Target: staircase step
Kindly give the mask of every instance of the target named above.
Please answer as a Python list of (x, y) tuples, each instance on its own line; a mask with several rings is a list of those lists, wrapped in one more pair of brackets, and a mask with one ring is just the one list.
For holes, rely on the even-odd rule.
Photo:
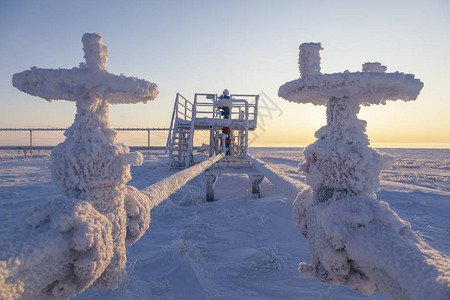
[(171, 168), (177, 168), (184, 169), (190, 165), (189, 151), (190, 153), (189, 147), (191, 138), (191, 124), (177, 124), (172, 130), (172, 137), (171, 142), (169, 146), (169, 152), (170, 162), (169, 164)]

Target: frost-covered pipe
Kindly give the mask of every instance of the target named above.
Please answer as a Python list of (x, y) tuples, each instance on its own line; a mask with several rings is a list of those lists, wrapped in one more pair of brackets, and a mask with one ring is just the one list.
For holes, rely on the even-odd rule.
[(298, 181), (293, 180), (286, 176), (280, 174), (266, 163), (248, 154), (248, 157), (259, 172), (267, 178), (287, 199), (293, 202), (296, 198), (298, 194), (309, 187)]
[(225, 154), (221, 153), (210, 158), (198, 164), (181, 171), (170, 176), (164, 179), (141, 190), (142, 193), (149, 197), (154, 207), (160, 203), (178, 190), (188, 182), (197, 176), (210, 167), (225, 156)]
[(320, 58), (319, 51), (323, 49), (320, 43), (304, 43), (299, 46), (299, 69), (301, 78), (306, 78), (310, 76), (319, 75), (321, 74), (320, 69)]

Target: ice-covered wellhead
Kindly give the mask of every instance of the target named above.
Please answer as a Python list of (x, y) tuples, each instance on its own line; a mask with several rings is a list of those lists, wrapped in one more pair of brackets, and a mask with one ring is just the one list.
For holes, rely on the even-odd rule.
[(29, 211), (12, 231), (7, 240), (0, 244), (0, 288), (2, 299), (52, 297), (60, 298), (71, 297), (91, 286), (95, 288), (116, 288), (125, 276), (126, 248), (140, 238), (149, 226), (151, 209), (156, 203), (133, 187), (125, 185), (131, 178), (129, 165), (141, 165), (143, 160), (141, 153), (130, 153), (128, 147), (115, 141), (116, 133), (110, 126), (108, 119), (108, 104), (144, 102), (155, 99), (158, 93), (156, 84), (138, 78), (113, 75), (106, 70), (108, 51), (99, 34), (87, 32), (82, 38), (85, 62), (80, 64), (79, 68), (65, 69), (43, 69), (35, 68), (13, 75), (13, 85), (21, 91), (50, 101), (56, 99), (76, 101), (77, 111), (74, 122), (65, 133), (66, 139), (52, 151), (52, 173), (55, 183), (62, 190), (62, 195)]
[(348, 72), (329, 74), (320, 74), (320, 43), (307, 43), (300, 46), (299, 61), (301, 78), (283, 84), (279, 90), (279, 96), (289, 101), (327, 106), (327, 124), (316, 132), (317, 141), (304, 149), (305, 163), (298, 168), (306, 174), (306, 182), (311, 188), (299, 194), (294, 204), (293, 217), (298, 229), (309, 242), (312, 264), (300, 263), (300, 271), (307, 276), (314, 276), (326, 283), (346, 286), (356, 291), (369, 295), (378, 290), (396, 299), (448, 299), (450, 292), (449, 286), (450, 268), (447, 258), (429, 246), (412, 231), (409, 223), (400, 219), (387, 203), (378, 201), (375, 194), (379, 189), (379, 177), (381, 170), (389, 167), (393, 159), (369, 147), (369, 140), (365, 132), (366, 122), (357, 118), (361, 105), (385, 104), (387, 100), (415, 100), (423, 87), (423, 83), (410, 74), (398, 73), (385, 73), (386, 67), (377, 62), (363, 64), (363, 72)]

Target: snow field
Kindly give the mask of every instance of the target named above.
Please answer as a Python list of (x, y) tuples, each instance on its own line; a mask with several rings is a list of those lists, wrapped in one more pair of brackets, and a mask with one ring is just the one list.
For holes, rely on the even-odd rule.
[[(266, 179), (262, 185), (262, 199), (250, 198), (251, 185), (246, 175), (230, 176), (222, 174), (216, 185), (217, 203), (204, 203), (204, 193), (200, 199), (192, 197), (191, 189), (196, 190), (204, 184), (202, 178), (196, 178), (168, 199), (152, 210), (152, 219), (149, 230), (140, 240), (127, 250), (127, 277), (117, 290), (88, 290), (76, 297), (78, 299), (177, 299), (389, 299), (385, 296), (377, 293), (369, 297), (352, 292), (348, 288), (324, 285), (316, 279), (305, 279), (297, 271), (299, 261), (310, 261), (310, 256), (307, 242), (296, 230), (291, 218), (292, 206)], [(417, 232), (430, 245), (448, 256), (450, 252), (450, 238), (448, 230), (448, 212), (450, 208), (448, 188), (448, 182), (438, 182), (431, 188), (424, 188), (420, 181), (405, 184), (397, 181), (382, 181), (378, 199), (388, 202), (401, 218), (410, 222), (413, 231)], [(47, 156), (24, 158), (24, 156), (0, 157), (0, 195), (1, 203), (0, 228), (11, 226), (15, 219), (31, 207), (53, 195), (57, 195), (58, 191), (50, 181), (49, 160)], [(304, 160), (302, 148), (252, 148), (250, 152), (284, 175), (296, 180), (304, 178), (298, 171), (298, 163)], [(175, 173), (167, 169), (167, 156), (155, 153), (144, 157), (144, 165), (130, 168), (133, 179), (128, 184), (141, 189)], [(382, 149), (392, 156), (408, 158), (416, 162), (424, 162), (428, 169), (416, 168), (418, 174), (439, 168), (440, 162), (450, 159), (450, 150)], [(4, 232), (0, 231), (0, 239), (3, 240)], [(443, 185), (445, 190), (438, 189)]]

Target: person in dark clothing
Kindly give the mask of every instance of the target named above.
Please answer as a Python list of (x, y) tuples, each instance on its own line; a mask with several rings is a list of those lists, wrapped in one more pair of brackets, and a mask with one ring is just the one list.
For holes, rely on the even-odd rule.
[[(229, 127), (223, 127), (222, 129), (222, 133), (227, 134), (227, 136), (225, 140), (226, 154), (226, 155), (230, 155), (230, 146), (232, 142), (231, 137), (231, 131)], [(230, 107), (228, 106), (219, 106), (221, 110), (221, 114), (223, 117), (223, 119), (229, 119), (230, 117)], [(231, 99), (228, 89), (225, 89), (222, 94), (219, 98), (219, 105), (220, 103), (220, 99)]]

